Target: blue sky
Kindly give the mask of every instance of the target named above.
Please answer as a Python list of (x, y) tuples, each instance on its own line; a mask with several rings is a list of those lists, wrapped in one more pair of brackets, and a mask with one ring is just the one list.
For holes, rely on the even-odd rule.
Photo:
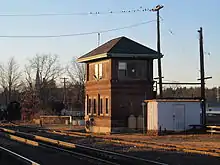
[[(166, 6), (161, 11), (161, 16), (163, 20), (161, 24), (161, 48), (164, 55), (163, 64), (163, 74), (166, 80), (174, 80), (184, 82), (186, 81), (195, 82), (199, 75), (198, 29), (202, 26), (204, 30), (204, 51), (212, 53), (210, 56), (205, 54), (206, 70), (206, 76), (213, 76), (213, 79), (207, 82), (209, 87), (220, 85), (219, 64), (220, 58), (218, 54), (218, 48), (220, 36), (218, 32), (220, 25), (219, 17), (220, 13), (218, 8), (220, 1), (216, 0), (209, 1), (205, 0), (186, 0), (182, 1), (172, 0), (94, 0), (37, 0), (39, 1), (31, 0), (5, 0), (0, 1), (0, 14), (28, 14), (51, 13), (65, 13), (107, 11), (111, 10), (114, 11), (130, 9), (136, 9), (141, 6), (145, 8), (151, 8), (159, 4)], [(74, 33), (89, 32), (109, 29), (126, 26), (155, 19), (157, 14), (149, 12), (139, 12), (141, 13), (125, 14), (74, 16), (38, 17), (0, 17), (1, 22), (0, 35), (52, 35)], [(12, 38), (0, 38), (0, 46), (1, 62), (5, 62), (9, 57), (14, 56), (22, 67), (25, 63), (27, 58), (30, 58), (36, 54), (45, 53), (58, 54), (63, 65), (71, 61), (72, 57), (82, 55), (97, 46), (97, 34), (71, 37), (63, 38), (49, 38), (34, 39)], [(156, 22), (133, 28), (101, 34), (101, 44), (115, 37), (126, 36), (150, 47), (156, 50)], [(156, 64), (155, 66), (155, 78), (157, 75)], [(173, 36), (169, 31), (173, 31)]]

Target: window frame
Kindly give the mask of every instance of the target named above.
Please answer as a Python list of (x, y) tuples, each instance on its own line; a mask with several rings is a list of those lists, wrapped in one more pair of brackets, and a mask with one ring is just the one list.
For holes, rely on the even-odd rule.
[(97, 64), (95, 64), (94, 68), (95, 66), (94, 70), (94, 74), (97, 79), (99, 78), (99, 67), (98, 69), (99, 65)]
[(104, 64), (100, 63), (98, 65), (98, 78), (101, 79), (103, 78), (103, 65)]
[[(105, 107), (105, 114), (107, 116), (109, 116), (110, 110), (109, 112), (110, 108), (110, 101), (109, 97), (105, 97), (105, 105), (104, 103)], [(106, 105), (106, 102), (109, 104)], [(108, 113), (106, 113), (107, 111), (106, 110), (108, 110)], [(108, 100), (108, 102), (106, 101), (107, 100)]]
[[(127, 64), (128, 66), (127, 62), (123, 61), (118, 61), (118, 65), (117, 69), (118, 79), (126, 79), (128, 75), (128, 72), (127, 67), (128, 67)], [(122, 68), (119, 67), (123, 64), (124, 64), (124, 67)], [(123, 71), (123, 76), (119, 76), (122, 74), (121, 71), (122, 73)]]
[(101, 80), (103, 77), (103, 63), (96, 63), (95, 66), (94, 70), (94, 74), (96, 78), (96, 79)]
[(99, 111), (101, 117), (102, 116), (104, 115), (103, 110), (103, 97), (100, 97), (99, 109), (100, 113)]
[(88, 64), (86, 64), (86, 81), (90, 81), (90, 76), (89, 78), (90, 72), (90, 67), (92, 67)]
[(92, 99), (93, 98), (89, 97), (88, 102), (88, 107), (87, 114), (90, 115), (92, 114)]
[(93, 101), (93, 107), (92, 105), (93, 109), (93, 115), (97, 115), (97, 101), (96, 97), (93, 97), (92, 101), (93, 99), (92, 103)]

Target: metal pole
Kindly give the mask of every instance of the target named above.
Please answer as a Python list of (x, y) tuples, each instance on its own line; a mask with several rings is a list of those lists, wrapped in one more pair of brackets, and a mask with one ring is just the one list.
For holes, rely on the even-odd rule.
[(201, 26), (199, 31), (198, 29), (198, 31), (200, 35), (199, 43), (200, 53), (200, 72), (201, 78), (200, 76), (201, 82), (201, 95), (202, 103), (201, 101), (202, 111), (202, 123), (204, 127), (206, 124), (206, 103), (205, 88), (205, 79), (204, 64), (204, 59), (203, 44), (203, 35), (202, 28)]
[(216, 93), (217, 97), (217, 102), (219, 102), (220, 98), (219, 91), (219, 87), (217, 87), (217, 95)]
[(161, 99), (163, 97), (162, 78), (162, 71), (161, 56), (160, 40), (160, 13), (159, 11), (165, 6), (159, 5), (158, 5), (153, 9), (151, 11), (157, 12), (157, 49), (159, 57), (158, 58), (158, 68), (159, 84), (159, 95)]
[(145, 104), (146, 103), (142, 102), (142, 107), (143, 121), (143, 134), (145, 134), (145, 129), (146, 131), (145, 126)]
[(64, 89), (63, 100), (63, 102), (65, 106), (66, 109), (66, 100), (67, 102), (66, 93), (66, 80), (69, 78), (63, 77), (65, 78), (60, 78), (64, 80), (63, 83), (64, 87), (63, 85)]
[(158, 70), (159, 82), (159, 86), (160, 98), (164, 97), (163, 96), (162, 81), (162, 71), (161, 60), (160, 53), (161, 55), (160, 44), (160, 21), (159, 10), (157, 10), (157, 47), (159, 56), (158, 61)]

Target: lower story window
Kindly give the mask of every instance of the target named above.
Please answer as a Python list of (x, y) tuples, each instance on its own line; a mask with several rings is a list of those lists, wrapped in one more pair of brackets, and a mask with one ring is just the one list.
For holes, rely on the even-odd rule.
[(103, 114), (103, 100), (104, 99), (100, 98), (100, 114)]
[(89, 99), (88, 102), (88, 107), (87, 105), (88, 109), (88, 114), (91, 114), (91, 107), (92, 109), (91, 104), (91, 99)]
[(93, 99), (93, 113), (96, 114), (96, 99)]
[(106, 114), (110, 113), (109, 112), (109, 99), (107, 97), (105, 100), (105, 106)]

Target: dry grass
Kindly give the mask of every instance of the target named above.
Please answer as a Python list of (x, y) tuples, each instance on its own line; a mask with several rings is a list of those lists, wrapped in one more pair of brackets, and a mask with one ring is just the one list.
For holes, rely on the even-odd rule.
[(66, 127), (59, 127), (55, 126), (53, 127), (49, 127), (53, 130), (58, 130), (62, 132), (59, 132), (47, 131), (51, 133), (56, 133), (62, 135), (76, 137), (88, 137), (85, 139), (85, 143), (91, 143), (92, 138), (93, 140), (97, 139), (98, 143), (96, 144), (99, 145), (103, 143), (111, 143), (114, 145), (133, 146), (137, 147), (142, 150), (149, 149), (160, 150), (175, 151), (179, 151), (183, 152), (201, 154), (215, 156), (220, 156), (220, 135), (213, 135), (207, 134), (203, 135), (199, 134), (191, 135), (177, 135), (155, 136), (149, 136), (141, 134), (120, 134), (106, 135), (102, 135), (86, 133), (73, 132), (67, 131), (69, 129)]
[(68, 136), (88, 136), (104, 140), (105, 142), (109, 141), (112, 142), (110, 143), (136, 146), (140, 148), (150, 148), (158, 150), (180, 151), (190, 153), (202, 154), (207, 155), (216, 156), (220, 156), (220, 135), (188, 135), (179, 135), (157, 136), (144, 136), (140, 134), (130, 134), (124, 135), (120, 134), (116, 135), (97, 135), (85, 133), (72, 133), (66, 132)]

